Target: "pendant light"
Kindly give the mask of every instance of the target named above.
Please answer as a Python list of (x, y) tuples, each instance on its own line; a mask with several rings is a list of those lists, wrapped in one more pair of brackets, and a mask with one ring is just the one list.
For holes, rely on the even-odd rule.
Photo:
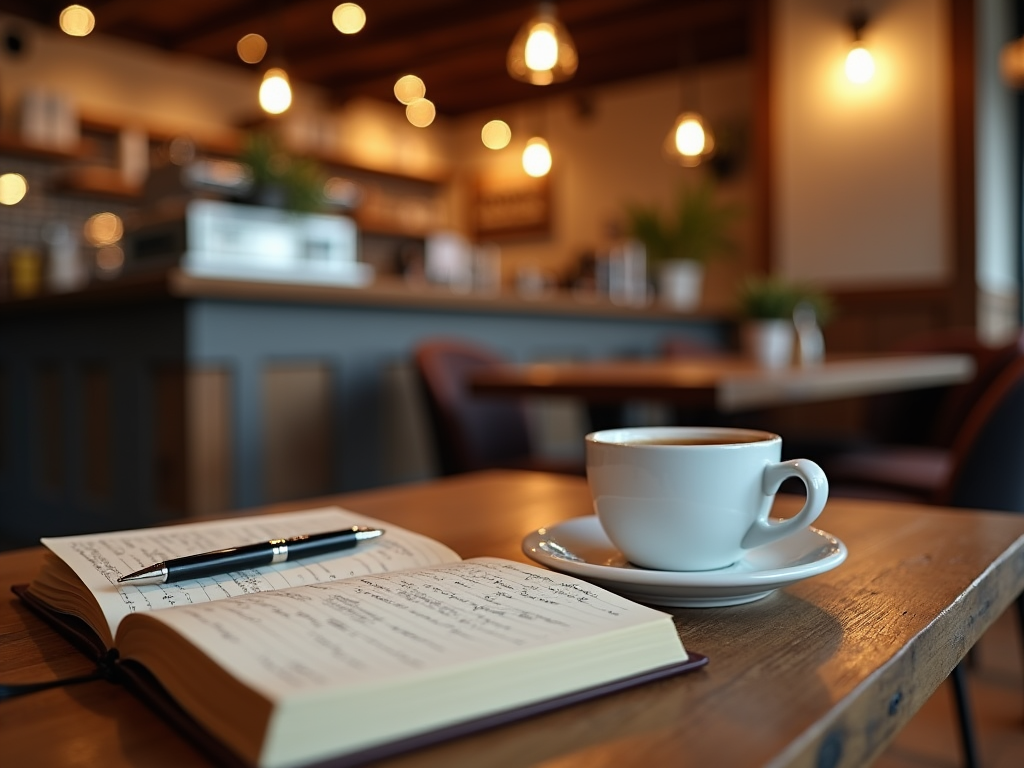
[[(699, 67), (692, 66), (693, 75), (689, 77), (691, 66), (700, 63), (692, 34), (687, 34), (681, 42), (679, 57), (682, 107), (663, 143), (663, 150), (667, 158), (686, 167), (695, 167), (712, 155), (715, 147), (714, 137), (709, 126), (696, 107), (699, 102), (700, 88)], [(692, 82), (692, 88), (688, 88), (688, 82)]]
[(664, 150), (671, 159), (687, 167), (695, 167), (712, 154), (714, 149), (714, 139), (712, 133), (699, 113), (690, 111), (685, 111), (677, 117), (672, 128), (665, 139)]
[(566, 28), (556, 19), (553, 3), (540, 3), (536, 14), (522, 26), (514, 38), (507, 55), (507, 70), (514, 79), (536, 85), (545, 85), (570, 79), (577, 69), (578, 59), (575, 46)]
[(291, 106), (292, 94), (288, 76), (284, 69), (277, 67), (272, 67), (266, 71), (259, 89), (259, 102), (262, 109), (268, 113), (276, 115), (284, 112)]
[(859, 85), (866, 84), (874, 77), (875, 65), (871, 52), (865, 47), (863, 40), (863, 30), (869, 21), (866, 13), (862, 11), (857, 11), (850, 15), (850, 25), (853, 33), (854, 43), (846, 58), (845, 65), (845, 73), (850, 82)]
[(533, 136), (527, 143), (522, 155), (522, 163), (524, 171), (531, 177), (538, 178), (545, 176), (549, 173), (552, 165), (552, 158), (547, 141), (539, 136)]

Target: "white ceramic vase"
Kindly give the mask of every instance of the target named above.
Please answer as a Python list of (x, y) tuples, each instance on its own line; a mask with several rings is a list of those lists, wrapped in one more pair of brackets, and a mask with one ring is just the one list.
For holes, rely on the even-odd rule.
[(658, 289), (661, 302), (670, 308), (683, 311), (696, 310), (700, 304), (705, 266), (700, 262), (690, 259), (672, 259), (660, 264)]
[(748, 321), (743, 328), (743, 342), (748, 355), (752, 357), (763, 367), (769, 369), (777, 369), (787, 367), (792, 363), (794, 346), (794, 329), (792, 321), (788, 319), (761, 319)]

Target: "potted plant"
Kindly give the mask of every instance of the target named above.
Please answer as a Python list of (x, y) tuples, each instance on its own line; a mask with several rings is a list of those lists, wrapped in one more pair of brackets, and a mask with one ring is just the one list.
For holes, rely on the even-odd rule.
[(663, 302), (677, 309), (694, 310), (700, 302), (705, 264), (711, 259), (735, 251), (735, 243), (732, 237), (731, 226), (740, 211), (736, 206), (719, 203), (715, 198), (714, 187), (709, 181), (690, 188), (683, 187), (667, 216), (653, 206), (632, 205), (627, 207), (628, 233), (644, 244), (649, 264), (659, 277), (659, 294)]
[(317, 163), (308, 159), (291, 157), (271, 133), (261, 131), (252, 133), (248, 136), (239, 159), (249, 167), (254, 185), (246, 202), (301, 212), (314, 212), (323, 209), (325, 176)]
[(745, 319), (741, 332), (744, 349), (765, 368), (782, 368), (792, 363), (794, 350), (795, 320), (799, 324), (801, 362), (808, 363), (819, 362), (823, 354), (823, 342), (820, 335), (820, 325), (827, 321), (831, 313), (831, 304), (823, 294), (805, 286), (773, 277), (751, 277), (740, 286), (739, 295), (740, 312)]

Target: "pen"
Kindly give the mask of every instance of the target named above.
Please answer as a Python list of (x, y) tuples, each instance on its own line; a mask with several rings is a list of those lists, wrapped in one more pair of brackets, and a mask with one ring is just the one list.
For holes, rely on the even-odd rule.
[(282, 562), (292, 559), (322, 554), (355, 547), (358, 543), (376, 538), (384, 534), (383, 530), (354, 526), (343, 530), (269, 541), (170, 559), (150, 566), (118, 578), (118, 583), (133, 585), (159, 584), (196, 578)]

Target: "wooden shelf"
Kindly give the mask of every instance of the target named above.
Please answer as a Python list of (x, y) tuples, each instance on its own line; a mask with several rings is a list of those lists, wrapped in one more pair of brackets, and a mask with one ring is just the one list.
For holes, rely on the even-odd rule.
[(53, 189), (54, 193), (102, 197), (132, 202), (137, 201), (141, 196), (141, 189), (137, 186), (125, 184), (118, 169), (103, 167), (81, 167), (70, 169), (66, 175), (54, 184)]
[(75, 160), (81, 157), (83, 153), (83, 145), (72, 149), (62, 149), (35, 145), (26, 142), (16, 135), (8, 134), (0, 134), (0, 154), (58, 161), (68, 161)]

